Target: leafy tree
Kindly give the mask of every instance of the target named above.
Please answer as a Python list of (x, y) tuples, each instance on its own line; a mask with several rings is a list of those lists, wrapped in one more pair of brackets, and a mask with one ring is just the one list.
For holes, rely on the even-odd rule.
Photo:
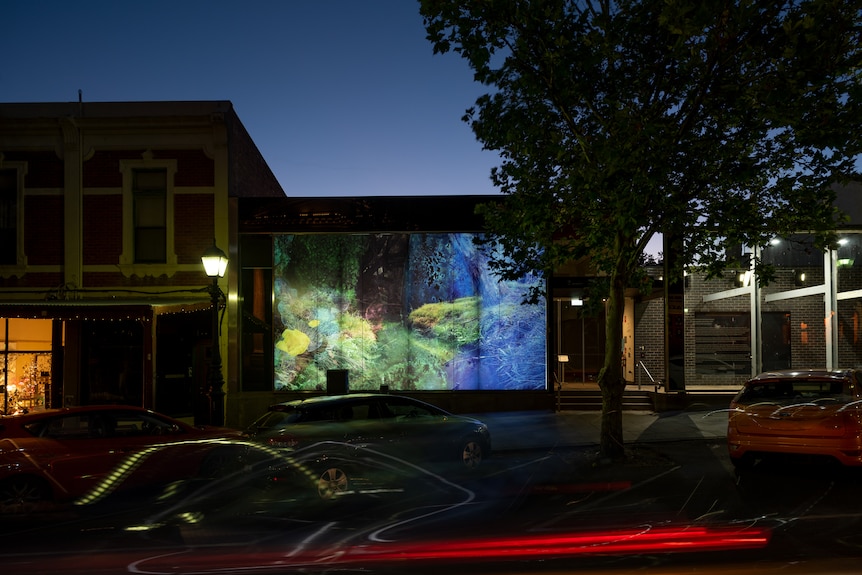
[(625, 385), (619, 360), (624, 290), (635, 281), (645, 246), (654, 235), (662, 232), (686, 239), (675, 259), (679, 266), (696, 264), (713, 276), (727, 266), (726, 247), (736, 244), (765, 245), (771, 235), (809, 230), (822, 242), (829, 241), (836, 221), (831, 184), (851, 178), (862, 144), (860, 97), (860, 0), (420, 0), (420, 10), (435, 53), (455, 52), (465, 59), (487, 91), (463, 117), (485, 148), (500, 151), (501, 163), (490, 175), (506, 201), (484, 206), (488, 228), (510, 258), (494, 260), (495, 271), (503, 278), (513, 278), (530, 269), (552, 270), (560, 263), (586, 257), (608, 281), (606, 356), (598, 379), (604, 400), (600, 448), (606, 457), (623, 458), (621, 400)]

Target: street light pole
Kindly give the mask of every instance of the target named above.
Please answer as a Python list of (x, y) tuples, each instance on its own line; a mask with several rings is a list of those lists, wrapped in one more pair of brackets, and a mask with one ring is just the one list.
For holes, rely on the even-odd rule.
[(228, 263), (228, 259), (224, 252), (217, 247), (214, 242), (213, 246), (206, 251), (201, 258), (207, 275), (213, 280), (207, 290), (210, 296), (212, 315), (212, 344), (211, 359), (205, 386), (201, 391), (200, 404), (197, 414), (195, 424), (200, 425), (206, 424), (220, 426), (224, 425), (224, 400), (225, 392), (223, 388), (224, 383), (220, 350), (219, 335), (219, 309), (222, 293), (218, 283), (219, 278), (224, 276)]

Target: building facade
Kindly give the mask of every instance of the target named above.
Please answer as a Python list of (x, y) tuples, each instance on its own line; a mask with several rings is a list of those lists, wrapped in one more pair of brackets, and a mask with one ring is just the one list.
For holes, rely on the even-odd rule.
[[(229, 102), (79, 103), (0, 105), (0, 375), (3, 384), (2, 411), (92, 403), (130, 403), (197, 420), (202, 399), (212, 403), (213, 336), (216, 332), (226, 401), (219, 409), (227, 426), (244, 427), (271, 403), (328, 392), (330, 387), (405, 392), (458, 412), (553, 408), (555, 391), (568, 382), (594, 386), (606, 351), (602, 302), (585, 302), (594, 274), (587, 260), (569, 263), (547, 278), (532, 277), (510, 284), (496, 280), (475, 245), (484, 228), (475, 207), (496, 197), (287, 198)], [(839, 207), (851, 216), (838, 235), (843, 242), (824, 253), (803, 236), (781, 238), (757, 251), (740, 249), (737, 268), (709, 281), (694, 274), (669, 285), (661, 268), (653, 269), (654, 288), (650, 293), (628, 292), (619, 355), (627, 383), (655, 391), (655, 404), (696, 403), (701, 390), (735, 391), (749, 376), (770, 368), (854, 367), (862, 363), (862, 186), (855, 184), (839, 189)], [(199, 258), (213, 243), (228, 253), (228, 273), (211, 285)], [(532, 282), (547, 282), (549, 296), (543, 306), (522, 306), (519, 299)], [(776, 278), (760, 286), (749, 267), (753, 256), (775, 265)]]
[[(709, 279), (695, 273), (684, 278), (677, 309), (671, 310), (664, 297), (638, 299), (635, 340), (638, 367), (635, 382), (643, 386), (653, 385), (650, 375), (662, 384), (662, 391), (688, 391), (692, 402), (697, 402), (697, 393), (709, 390), (736, 391), (745, 380), (758, 373), (774, 369), (829, 368), (848, 368), (862, 366), (862, 230), (862, 184), (854, 182), (837, 188), (836, 205), (849, 217), (837, 230), (838, 243), (827, 250), (816, 247), (805, 233), (785, 238), (776, 237), (767, 246), (752, 248), (741, 246), (738, 253), (732, 254), (738, 265), (729, 267), (722, 277)], [(655, 329), (662, 326), (661, 316), (672, 317), (674, 310), (679, 321), (674, 327), (685, 344), (679, 353), (664, 357), (665, 331)], [(758, 282), (750, 266), (753, 257), (773, 266), (776, 276), (768, 282)]]
[(438, 196), (434, 197), (399, 197), (244, 199), (240, 200), (238, 310), (239, 386), (232, 402), (234, 422), (247, 423), (273, 403), (328, 392), (332, 377), (342, 377), (338, 384), (352, 391), (389, 391), (410, 394), (457, 412), (553, 407), (548, 380), (548, 305), (521, 305), (529, 286), (546, 281), (536, 275), (505, 283), (494, 277), (475, 241), (483, 234), (482, 218), (476, 212), (476, 205), (496, 199), (488, 196)]
[[(192, 417), (207, 375), (212, 349), (210, 281), (201, 266), (201, 255), (214, 244), (235, 255), (236, 199), (243, 196), (284, 197), (284, 193), (240, 121), (230, 102), (68, 103), (0, 104), (0, 331), (3, 411), (91, 403), (128, 403), (152, 408), (181, 417)], [(232, 369), (229, 337), (220, 338), (225, 373)], [(231, 273), (218, 283), (230, 307)]]

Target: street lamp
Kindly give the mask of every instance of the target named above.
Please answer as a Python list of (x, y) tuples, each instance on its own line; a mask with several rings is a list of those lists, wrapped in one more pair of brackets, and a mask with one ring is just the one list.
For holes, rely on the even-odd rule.
[(205, 386), (201, 391), (200, 404), (195, 423), (199, 425), (207, 424), (220, 426), (224, 424), (224, 396), (222, 366), (219, 342), (219, 305), (223, 294), (218, 284), (219, 278), (224, 276), (228, 262), (228, 258), (224, 252), (216, 246), (214, 241), (213, 246), (207, 249), (201, 258), (207, 276), (212, 278), (212, 283), (207, 289), (211, 300), (212, 316), (212, 348), (210, 365)]

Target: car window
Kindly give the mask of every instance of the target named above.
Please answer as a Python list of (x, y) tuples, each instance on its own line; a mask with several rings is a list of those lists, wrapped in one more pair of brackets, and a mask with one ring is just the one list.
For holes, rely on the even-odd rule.
[(179, 428), (171, 422), (145, 413), (122, 411), (124, 412), (112, 412), (103, 414), (106, 436), (115, 437), (158, 436), (177, 432)]
[(309, 410), (303, 413), (302, 421), (334, 421), (343, 422), (368, 419), (369, 415), (369, 407), (367, 403), (357, 402), (351, 402), (345, 404), (329, 405), (325, 407)]
[(385, 404), (377, 400), (373, 400), (368, 403), (368, 412), (367, 417), (370, 419), (380, 419), (388, 417), (392, 417), (391, 416), (386, 408)]
[(105, 412), (76, 414), (60, 416), (31, 423), (24, 426), (29, 432), (36, 436), (60, 440), (77, 439), (93, 439), (100, 438), (156, 436), (177, 432), (178, 428), (171, 422), (149, 414), (125, 411), (103, 411)]
[(777, 402), (803, 402), (824, 399), (834, 399), (838, 401), (847, 401), (851, 399), (850, 385), (846, 382), (807, 380), (780, 380), (751, 384), (744, 389), (740, 396), (739, 401), (743, 403), (764, 402), (768, 401)]
[(330, 406), (323, 408), (316, 407), (314, 408), (307, 408), (301, 409), (297, 421), (304, 423), (308, 422), (329, 421), (333, 421), (337, 419), (337, 409)]
[(32, 423), (25, 426), (28, 431), (40, 437), (62, 440), (73, 439), (90, 439), (104, 437), (104, 428), (99, 420), (91, 414), (77, 414), (57, 417)]
[(421, 404), (395, 398), (384, 400), (385, 406), (393, 417), (430, 417), (436, 415), (435, 412)]
[(369, 419), (370, 408), (368, 402), (354, 402), (339, 409), (338, 420), (342, 421), (357, 420), (364, 420)]

